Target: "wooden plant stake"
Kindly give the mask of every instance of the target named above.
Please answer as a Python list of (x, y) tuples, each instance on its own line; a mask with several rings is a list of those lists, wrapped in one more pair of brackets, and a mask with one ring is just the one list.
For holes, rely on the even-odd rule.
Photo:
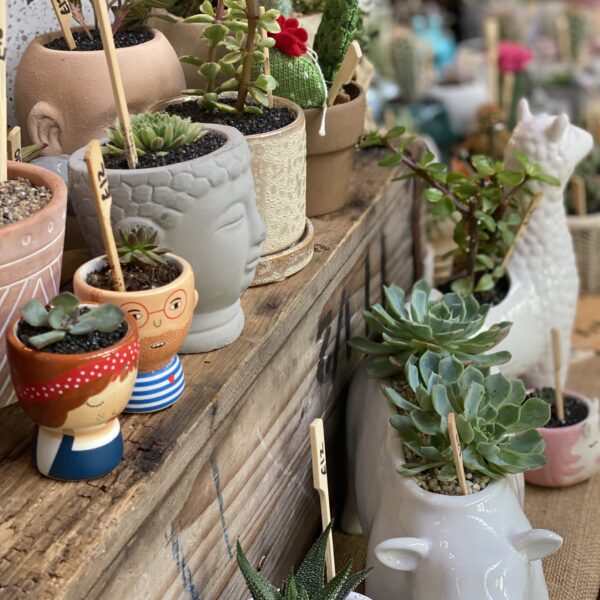
[[(263, 64), (264, 73), (267, 77), (271, 75), (270, 60), (270, 53), (269, 48), (265, 47), (263, 49), (263, 53), (265, 60)], [(267, 92), (268, 106), (272, 108), (273, 106), (273, 91), (269, 89)], [(265, 7), (260, 5), (259, 12), (259, 17), (263, 17), (265, 13)], [(262, 37), (264, 41), (268, 38), (268, 34), (266, 30), (262, 28)]]
[(502, 105), (508, 115), (510, 113), (515, 86), (515, 72), (505, 72), (502, 77)]
[(575, 211), (578, 216), (583, 216), (587, 215), (587, 199), (584, 179), (578, 175), (573, 175), (571, 179), (571, 194)]
[(542, 193), (538, 193), (533, 197), (515, 234), (515, 240), (508, 250), (505, 256), (501, 266), (506, 269), (518, 240), (525, 229), (533, 213), (539, 204), (542, 198)]
[(71, 28), (71, 24), (73, 16), (69, 0), (51, 0), (57, 18), (64, 38), (70, 51), (76, 49), (76, 45)]
[(84, 159), (87, 165), (89, 180), (95, 202), (108, 262), (112, 270), (118, 292), (125, 292), (126, 290), (121, 267), (111, 225), (111, 215), (112, 197), (110, 192), (100, 145), (98, 140), (94, 139), (86, 146)]
[(7, 143), (7, 101), (6, 78), (6, 61), (7, 39), (7, 4), (6, 0), (0, 0), (0, 182), (7, 181), (7, 158), (8, 154)]
[(21, 147), (21, 131), (20, 127), (16, 126), (9, 131), (7, 139), (7, 144), (8, 160), (16, 161), (17, 162), (21, 162), (22, 158)]
[(494, 104), (500, 105), (499, 88), (499, 70), (498, 66), (499, 54), (498, 45), (499, 47), (499, 21), (494, 17), (488, 17), (485, 21), (484, 28), (486, 55), (486, 66), (490, 96)]
[(93, 0), (94, 9), (98, 21), (98, 25), (108, 65), (110, 77), (120, 125), (123, 134), (124, 146), (127, 158), (128, 165), (130, 169), (135, 169), (138, 161), (137, 152), (133, 137), (128, 109), (118, 62), (115, 47), (107, 6), (105, 0)]
[(571, 62), (573, 58), (571, 53), (570, 32), (569, 20), (565, 14), (561, 14), (556, 17), (556, 27), (558, 40), (559, 52), (561, 57), (564, 62)]
[(555, 398), (556, 415), (560, 421), (564, 421), (565, 417), (564, 406), (564, 399), (561, 376), (561, 367), (562, 361), (560, 343), (560, 335), (557, 329), (553, 328), (551, 331), (552, 341), (552, 348), (554, 368)]
[[(328, 526), (331, 520), (327, 472), (327, 466), (323, 423), (323, 419), (315, 419), (310, 426), (312, 466), (314, 487), (319, 492), (323, 531)], [(326, 556), (327, 578), (329, 581), (335, 577), (335, 565), (332, 532), (327, 541)]]
[(448, 432), (452, 448), (453, 458), (460, 488), (463, 495), (469, 495), (470, 492), (467, 486), (462, 456), (462, 450), (460, 444), (460, 440), (456, 426), (455, 415), (454, 413), (448, 413)]
[(362, 52), (359, 43), (355, 40), (350, 45), (342, 62), (338, 72), (330, 88), (327, 100), (328, 106), (333, 106), (335, 100), (343, 85), (344, 85), (350, 82), (362, 57)]

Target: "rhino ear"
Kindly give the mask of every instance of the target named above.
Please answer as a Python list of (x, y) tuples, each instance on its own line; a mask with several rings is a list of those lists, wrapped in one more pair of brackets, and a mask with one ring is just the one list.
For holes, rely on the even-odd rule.
[(554, 142), (558, 142), (562, 137), (570, 124), (569, 117), (563, 113), (555, 118), (551, 124), (547, 127), (546, 132), (546, 136), (550, 141)]
[(548, 530), (542, 529), (533, 529), (510, 536), (512, 544), (517, 551), (524, 553), (529, 561), (539, 560), (557, 551), (561, 546), (563, 542), (563, 538), (557, 534)]
[(377, 558), (384, 565), (392, 569), (402, 571), (414, 571), (417, 567), (420, 561), (428, 555), (430, 551), (430, 543), (422, 538), (405, 537), (401, 538), (392, 538), (384, 541), (377, 545), (374, 551)]
[(526, 98), (521, 98), (518, 104), (517, 111), (517, 117), (518, 123), (530, 117), (531, 114), (528, 102)]

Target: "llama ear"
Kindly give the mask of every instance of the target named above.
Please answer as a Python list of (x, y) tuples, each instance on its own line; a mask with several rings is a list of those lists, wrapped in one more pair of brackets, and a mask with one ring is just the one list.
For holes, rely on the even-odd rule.
[(516, 534), (511, 537), (513, 547), (519, 552), (523, 552), (529, 561), (539, 560), (557, 551), (561, 546), (563, 542), (562, 537), (555, 533), (544, 529), (533, 529)]
[(374, 552), (378, 560), (386, 566), (392, 569), (402, 571), (414, 571), (422, 560), (427, 557), (430, 551), (430, 542), (421, 538), (404, 537), (387, 539), (376, 546)]
[(558, 142), (562, 137), (570, 124), (569, 117), (563, 113), (555, 118), (546, 130), (546, 136), (550, 141), (554, 142)]
[(531, 114), (528, 102), (526, 98), (522, 98), (518, 103), (517, 114), (517, 118), (518, 122), (522, 121), (532, 116)]

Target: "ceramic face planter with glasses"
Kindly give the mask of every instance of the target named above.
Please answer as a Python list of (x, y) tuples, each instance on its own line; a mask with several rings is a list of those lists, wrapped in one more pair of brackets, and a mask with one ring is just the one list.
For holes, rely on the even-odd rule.
[(126, 292), (120, 292), (93, 287), (87, 281), (88, 275), (106, 264), (105, 257), (94, 259), (81, 266), (74, 275), (74, 291), (79, 298), (96, 302), (116, 304), (136, 321), (140, 339), (139, 371), (131, 397), (125, 409), (129, 413), (141, 413), (158, 411), (170, 406), (181, 397), (185, 385), (183, 368), (177, 353), (189, 330), (198, 296), (194, 286), (194, 274), (188, 262), (169, 253), (165, 259), (179, 267), (180, 275), (169, 284), (149, 290)]

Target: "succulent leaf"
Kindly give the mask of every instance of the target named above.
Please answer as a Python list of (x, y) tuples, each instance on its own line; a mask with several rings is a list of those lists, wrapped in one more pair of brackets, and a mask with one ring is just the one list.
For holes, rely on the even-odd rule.
[(22, 318), (28, 323), (33, 326), (43, 326), (47, 325), (49, 313), (43, 303), (38, 298), (33, 298), (22, 308)]
[(171, 251), (169, 249), (163, 248), (156, 244), (157, 235), (157, 231), (151, 229), (143, 226), (137, 226), (127, 232), (123, 231), (118, 232), (120, 239), (117, 248), (121, 264), (126, 264), (134, 262), (140, 263), (152, 266), (157, 266), (160, 264), (167, 264), (167, 260), (163, 255)]

